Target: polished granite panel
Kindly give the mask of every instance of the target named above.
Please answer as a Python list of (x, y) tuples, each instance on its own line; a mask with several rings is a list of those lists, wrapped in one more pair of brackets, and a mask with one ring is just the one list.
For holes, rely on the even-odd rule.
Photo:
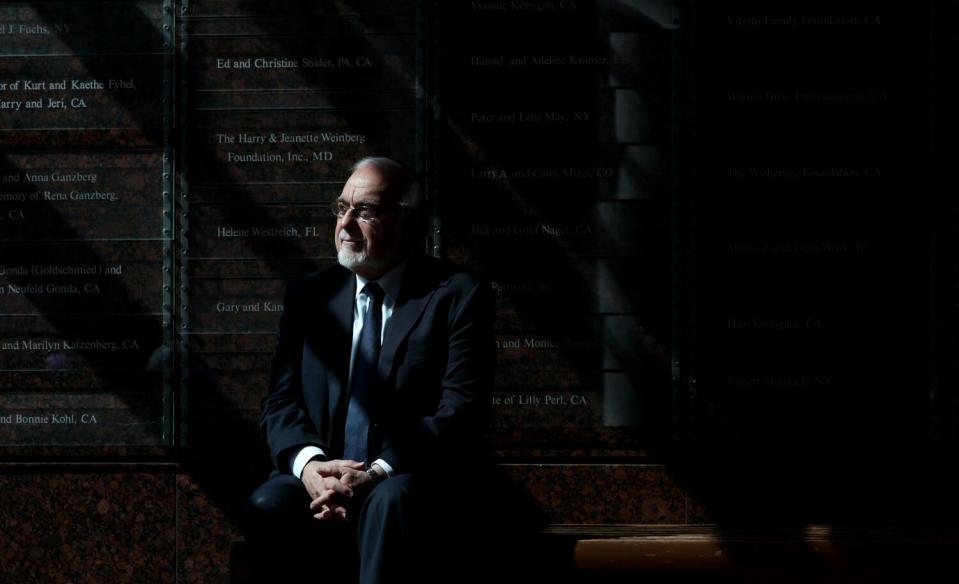
[(113, 582), (174, 583), (176, 527), (176, 485), (172, 467), (143, 470), (122, 471), (101, 469), (92, 472), (52, 467), (27, 470), (5, 465), (0, 476), (0, 522), (4, 527), (4, 544), (0, 546), (0, 579), (9, 582), (92, 583)]
[(511, 464), (501, 467), (504, 473), (525, 488), (533, 499), (545, 513), (550, 523), (569, 524), (637, 523), (652, 524), (676, 524), (685, 522), (685, 494), (666, 467), (661, 465), (625, 465), (587, 464), (565, 465)]
[(687, 507), (686, 522), (690, 524), (705, 524), (714, 523), (716, 519), (714, 513), (712, 513), (708, 507), (696, 498), (691, 496), (687, 496)]
[(177, 542), (177, 582), (193, 584), (225, 584), (229, 582), (229, 560), (231, 547), (240, 534), (222, 507), (217, 504), (203, 484), (189, 474), (181, 473), (176, 476)]

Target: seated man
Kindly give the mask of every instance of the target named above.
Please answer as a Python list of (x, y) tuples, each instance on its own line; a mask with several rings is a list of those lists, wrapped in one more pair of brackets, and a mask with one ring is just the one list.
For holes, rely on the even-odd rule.
[[(268, 396), (263, 400), (261, 422), (276, 470), (250, 497), (244, 525), (263, 578), (273, 582), (286, 575), (310, 574), (306, 581), (338, 581), (354, 572), (358, 555), (360, 583), (461, 579), (438, 568), (458, 550), (442, 528), (468, 513), (472, 504), (464, 493), (482, 460), (481, 438), (488, 420), (495, 353), (492, 335), (493, 307), (488, 285), (442, 261), (418, 253), (426, 220), (419, 187), (414, 175), (396, 161), (379, 157), (360, 160), (331, 208), (337, 220), (334, 235), (339, 264), (313, 274), (287, 288)], [(428, 539), (449, 544), (443, 550), (423, 544)], [(404, 568), (416, 569), (414, 575), (404, 574)]]

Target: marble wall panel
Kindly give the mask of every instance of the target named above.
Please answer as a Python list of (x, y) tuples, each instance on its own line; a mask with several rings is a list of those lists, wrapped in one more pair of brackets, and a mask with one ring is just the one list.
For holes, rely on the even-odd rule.
[(3, 406), (0, 410), (0, 443), (18, 446), (68, 446), (114, 444), (161, 445), (169, 442), (169, 437), (164, 435), (168, 426), (163, 419), (164, 406), (161, 393), (154, 391), (141, 391), (131, 390), (114, 393), (88, 393), (80, 390), (69, 392), (49, 390), (42, 393), (24, 393), (4, 392)]
[(567, 331), (560, 333), (542, 333), (530, 332), (515, 334), (499, 333), (496, 338), (497, 352), (497, 368), (496, 387), (500, 389), (548, 389), (573, 388), (588, 386), (595, 381), (593, 370), (600, 364), (600, 348), (595, 331)]
[(161, 136), (164, 123), (164, 89), (162, 71), (167, 57), (163, 55), (72, 55), (25, 58), (0, 56), (0, 66), (7, 74), (6, 81), (1, 81), (0, 122), (6, 128), (16, 128), (18, 132), (4, 132), (0, 139), (0, 145), (13, 146), (16, 133), (32, 130), (37, 142), (48, 144), (43, 137), (64, 129), (111, 129), (134, 130), (154, 136)]
[(286, 285), (282, 279), (251, 279), (203, 280), (193, 279), (191, 301), (191, 331), (196, 332), (230, 332), (235, 333), (258, 332), (271, 332), (276, 330), (283, 310), (283, 302)]
[(213, 90), (194, 93), (191, 109), (196, 112), (211, 112), (237, 110), (310, 110), (314, 111), (339, 110), (344, 114), (359, 118), (376, 110), (391, 110), (398, 111), (414, 109), (416, 105), (416, 94), (411, 91), (372, 91), (348, 87), (343, 88), (317, 87), (286, 91), (247, 91), (241, 92)]
[(45, 314), (41, 316), (23, 315), (11, 315), (0, 318), (2, 341), (0, 352), (0, 370), (34, 370), (38, 371), (93, 370), (97, 369), (141, 371), (161, 368), (166, 358), (163, 350), (161, 320), (154, 316), (119, 315), (115, 317)]
[(269, 333), (243, 334), (215, 333), (195, 334), (189, 335), (189, 350), (192, 354), (199, 355), (222, 354), (265, 354), (272, 355), (276, 346), (276, 335), (274, 331)]
[[(613, 123), (615, 93), (611, 91), (585, 91), (575, 87), (562, 92), (545, 89), (531, 89), (521, 92), (501, 92), (491, 91), (473, 96), (467, 96), (451, 105), (447, 120), (451, 127), (457, 130), (471, 151), (493, 163), (513, 150), (521, 150), (520, 145), (525, 147), (536, 146), (553, 154), (579, 151), (584, 154), (589, 153), (597, 142), (607, 142)], [(557, 141), (569, 147), (562, 149), (548, 147)], [(505, 134), (517, 143), (502, 143)]]
[(228, 261), (217, 259), (191, 258), (188, 275), (192, 278), (208, 279), (225, 278), (281, 278), (287, 280), (294, 279), (332, 264), (335, 260), (328, 258), (324, 260), (309, 258), (293, 258), (248, 259), (233, 261)]
[(185, 32), (191, 39), (204, 37), (255, 36), (284, 37), (309, 37), (329, 39), (332, 45), (346, 35), (391, 34), (414, 34), (416, 14), (365, 14), (357, 12), (352, 4), (349, 11), (336, 12), (336, 7), (319, 4), (299, 10), (296, 14), (286, 13), (281, 9), (268, 14), (259, 14), (250, 19), (250, 14), (236, 15), (219, 14), (212, 18), (208, 15), (191, 14), (185, 23)]
[(253, 182), (286, 183), (323, 180), (345, 181), (354, 162), (363, 156), (387, 152), (400, 159), (411, 160), (415, 117), (412, 110), (397, 111), (353, 112), (305, 112), (301, 111), (245, 112), (202, 112), (193, 114), (190, 171), (193, 183), (216, 182)]
[[(82, 202), (77, 204), (62, 203), (56, 206), (34, 206), (7, 209), (8, 215), (0, 242), (49, 241), (62, 241), (89, 238), (148, 240), (157, 240), (164, 237), (164, 228), (169, 233), (169, 223), (163, 210), (160, 206), (140, 207), (109, 207)], [(94, 195), (99, 191), (85, 191)]]
[(193, 355), (191, 362), (191, 370), (190, 399), (194, 406), (209, 409), (230, 409), (259, 410), (260, 402), (268, 390), (272, 353), (248, 354), (225, 353), (217, 354)]
[[(56, 2), (6, 4), (0, 8), (4, 31), (0, 42), (0, 62), (6, 75), (0, 82), (0, 125), (9, 130), (0, 135), (0, 144), (11, 149), (23, 148), (89, 146), (116, 147), (162, 145), (170, 92), (166, 67), (173, 53), (167, 20), (160, 0), (136, 3), (94, 2), (90, 3)], [(112, 27), (103, 29), (102, 10), (110, 10)]]
[(162, 261), (162, 242), (86, 242), (80, 246), (71, 242), (55, 243), (13, 243), (0, 245), (0, 252), (5, 262), (0, 268), (0, 314), (11, 315), (67, 313), (72, 314), (113, 314), (118, 313), (139, 314), (156, 312), (162, 305), (163, 280)]
[(624, 156), (618, 148), (586, 143), (572, 143), (566, 148), (544, 148), (541, 142), (532, 143), (513, 137), (511, 133), (503, 132), (500, 137), (510, 140), (509, 146), (497, 147), (494, 155), (484, 151), (483, 143), (471, 135), (463, 145), (470, 159), (447, 170), (450, 179), (462, 184), (462, 196), (468, 200), (503, 201), (508, 209), (531, 213), (537, 208), (547, 209), (559, 205), (570, 207), (580, 206), (591, 200), (611, 198), (616, 190), (617, 170)]
[(200, 0), (190, 2), (188, 16), (242, 17), (259, 16), (289, 16), (308, 17), (314, 15), (351, 15), (412, 14), (416, 12), (417, 3), (412, 0), (397, 0), (386, 3), (381, 0), (362, 0), (352, 1), (347, 5), (339, 3), (319, 2), (308, 0), (292, 0), (279, 6), (265, 4), (259, 0)]
[[(107, 212), (117, 208), (161, 206), (170, 195), (163, 196), (163, 152), (157, 151), (101, 150), (89, 151), (4, 152), (4, 166), (0, 180), (0, 207), (7, 209), (19, 209), (35, 211), (27, 216), (39, 222), (44, 218), (42, 213), (69, 215), (74, 210), (90, 207)], [(5, 220), (11, 220), (9, 213), (2, 213)]]
[(214, 184), (195, 186), (190, 191), (191, 202), (195, 204), (234, 204), (326, 204), (338, 197), (343, 185), (337, 181), (329, 182), (321, 180), (314, 181), (301, 181), (290, 184), (273, 184), (269, 185), (234, 183)]
[(36, 392), (53, 391), (81, 391), (79, 390), (120, 392), (145, 389), (161, 392), (163, 387), (163, 372), (155, 370), (115, 369), (101, 367), (94, 369), (58, 369), (38, 370), (8, 369), (0, 370), (0, 387), (8, 388), (12, 391)]
[[(4, 24), (4, 34), (0, 35), (0, 55), (60, 55), (66, 53), (81, 55), (106, 52), (121, 53), (157, 52), (165, 49), (161, 32), (164, 18), (162, 0), (140, 0), (134, 3), (122, 2), (88, 2), (58, 1), (35, 3), (6, 3), (0, 7), (0, 19)], [(112, 27), (104, 33), (103, 10), (109, 10)]]
[(333, 234), (334, 219), (326, 205), (277, 206), (199, 206), (194, 208), (190, 234), (191, 240), (191, 257), (230, 259), (309, 257), (335, 257)]
[(228, 89), (232, 91), (292, 89), (323, 87), (362, 87), (372, 91), (409, 90), (415, 88), (415, 37), (411, 34), (333, 34), (318, 42), (314, 34), (273, 36), (268, 29), (263, 36), (196, 36), (190, 39), (190, 77), (195, 80), (197, 90)]

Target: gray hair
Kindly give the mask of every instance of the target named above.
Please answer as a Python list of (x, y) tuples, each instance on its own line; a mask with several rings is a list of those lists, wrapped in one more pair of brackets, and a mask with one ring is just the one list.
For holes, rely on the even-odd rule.
[(414, 171), (404, 164), (394, 159), (383, 156), (367, 156), (356, 162), (350, 169), (350, 175), (365, 165), (372, 165), (385, 173), (389, 178), (391, 188), (395, 188), (400, 192), (399, 201), (400, 206), (419, 211), (423, 205), (423, 195), (420, 183)]

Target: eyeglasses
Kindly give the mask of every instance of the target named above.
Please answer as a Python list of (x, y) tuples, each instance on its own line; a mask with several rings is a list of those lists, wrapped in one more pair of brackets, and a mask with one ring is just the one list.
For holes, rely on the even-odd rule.
[(337, 218), (342, 218), (347, 212), (352, 210), (354, 216), (357, 220), (369, 223), (382, 218), (386, 216), (403, 210), (402, 206), (387, 206), (362, 203), (354, 206), (339, 200), (330, 205), (330, 211), (333, 216)]

